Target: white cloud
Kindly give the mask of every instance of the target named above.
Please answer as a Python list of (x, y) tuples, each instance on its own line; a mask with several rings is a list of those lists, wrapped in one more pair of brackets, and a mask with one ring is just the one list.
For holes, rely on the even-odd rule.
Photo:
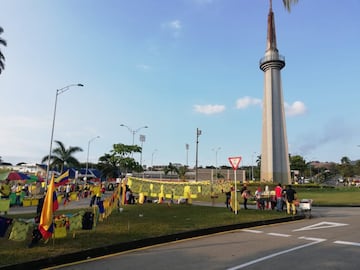
[(287, 116), (293, 116), (302, 115), (306, 113), (307, 109), (304, 103), (300, 101), (295, 101), (295, 102), (289, 105), (289, 104), (285, 102), (284, 104), (285, 112)]
[(180, 35), (182, 28), (182, 24), (180, 20), (175, 20), (165, 23), (162, 25), (164, 29), (170, 30), (172, 33), (173, 37), (178, 38)]
[(208, 104), (210, 105), (194, 105), (194, 109), (195, 111), (200, 113), (209, 115), (212, 114), (220, 113), (224, 111), (225, 110), (225, 106), (223, 105), (214, 105)]
[(152, 68), (148, 65), (144, 64), (138, 64), (136, 67), (139, 69), (145, 70), (149, 70)]
[(240, 98), (236, 101), (236, 108), (239, 109), (245, 109), (250, 106), (253, 105), (260, 105), (261, 107), (262, 101), (261, 99), (253, 98), (248, 96), (244, 96), (246, 97)]
[[(294, 116), (301, 115), (306, 113), (307, 109), (304, 103), (300, 101), (296, 101), (291, 104), (289, 104), (285, 102), (284, 105), (285, 112), (287, 116)], [(251, 106), (262, 106), (262, 100), (260, 99), (255, 98), (247, 96), (240, 98), (236, 101), (236, 108), (239, 109), (245, 109)]]
[(169, 27), (172, 29), (174, 29), (178, 30), (182, 28), (181, 22), (179, 20), (175, 20), (169, 23)]

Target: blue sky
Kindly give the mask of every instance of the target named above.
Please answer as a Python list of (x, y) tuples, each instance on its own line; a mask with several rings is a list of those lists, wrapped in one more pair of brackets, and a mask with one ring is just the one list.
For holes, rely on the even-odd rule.
[[(4, 29), (3, 37), (9, 46), (0, 48), (6, 57), (6, 67), (0, 78), (0, 155), (4, 161), (13, 163), (24, 162), (39, 163), (49, 152), (51, 129), (56, 90), (71, 84), (82, 83), (85, 87), (73, 87), (58, 96), (54, 140), (62, 141), (66, 146), (81, 146), (84, 151), (75, 156), (82, 162), (87, 161), (88, 141), (97, 136), (101, 137), (90, 142), (89, 161), (95, 163), (102, 154), (109, 153), (114, 143), (132, 144), (132, 133), (123, 124), (134, 130), (147, 125), (148, 129), (141, 129), (135, 133), (135, 143), (140, 145), (139, 136), (145, 135), (142, 158), (145, 165), (176, 163), (195, 165), (196, 129), (200, 129), (198, 158), (200, 166), (216, 165), (230, 165), (227, 157), (242, 156), (241, 166), (254, 163), (261, 150), (261, 133), (264, 74), (259, 68), (259, 60), (265, 54), (268, 0), (110, 0), (104, 1), (82, 0), (1, 0), (0, 24)], [(281, 74), (284, 94), (289, 151), (293, 155), (302, 155), (307, 161), (314, 160), (339, 162), (344, 155), (355, 161), (360, 158), (360, 123), (358, 110), (360, 99), (359, 79), (360, 69), (360, 0), (316, 0), (300, 0), (290, 14), (283, 8), (281, 0), (273, 0), (279, 53), (286, 58), (286, 65)]]

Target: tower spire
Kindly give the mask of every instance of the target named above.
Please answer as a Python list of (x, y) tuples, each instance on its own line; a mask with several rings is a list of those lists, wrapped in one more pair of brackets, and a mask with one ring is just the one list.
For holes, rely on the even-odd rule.
[(272, 0), (270, 0), (270, 5), (268, 17), (267, 34), (267, 44), (266, 51), (270, 50), (275, 51), (277, 51), (276, 37), (275, 24), (274, 14), (272, 10)]

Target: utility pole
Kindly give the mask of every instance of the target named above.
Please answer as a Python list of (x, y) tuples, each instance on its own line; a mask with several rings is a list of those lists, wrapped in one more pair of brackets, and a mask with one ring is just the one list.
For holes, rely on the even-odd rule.
[(196, 158), (195, 173), (195, 182), (197, 182), (198, 178), (198, 146), (199, 140), (198, 142), (199, 137), (201, 134), (201, 130), (197, 128), (196, 135)]

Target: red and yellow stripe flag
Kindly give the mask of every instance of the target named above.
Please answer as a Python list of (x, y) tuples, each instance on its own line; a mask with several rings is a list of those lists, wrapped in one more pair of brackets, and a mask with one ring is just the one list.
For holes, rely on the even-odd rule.
[(47, 190), (45, 197), (43, 206), (40, 218), (39, 229), (42, 235), (45, 240), (51, 237), (51, 236), (54, 231), (53, 217), (53, 213), (57, 210), (59, 206), (58, 204), (56, 192), (54, 182), (54, 175), (52, 175), (52, 178)]

